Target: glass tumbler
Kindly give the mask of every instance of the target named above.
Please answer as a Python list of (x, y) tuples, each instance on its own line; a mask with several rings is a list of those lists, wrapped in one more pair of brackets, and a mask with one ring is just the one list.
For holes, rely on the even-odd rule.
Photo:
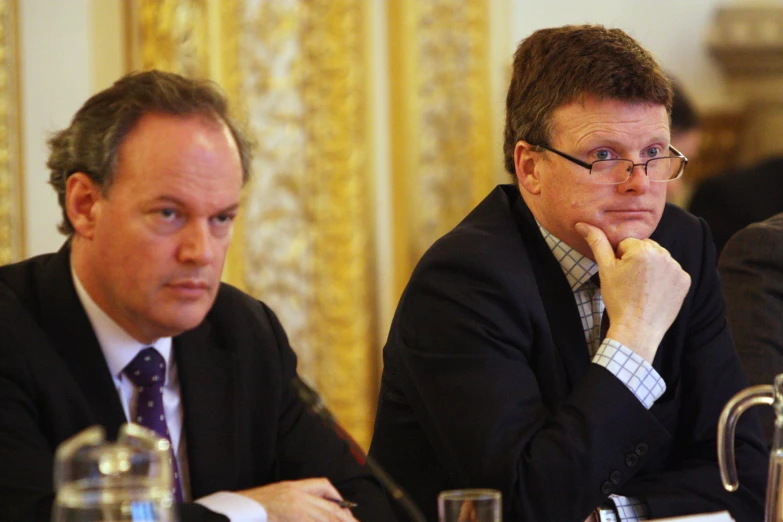
[(490, 489), (461, 489), (459, 490), (449, 490), (441, 492), (438, 497), (438, 506), (439, 522), (502, 522), (501, 507), (501, 491)]

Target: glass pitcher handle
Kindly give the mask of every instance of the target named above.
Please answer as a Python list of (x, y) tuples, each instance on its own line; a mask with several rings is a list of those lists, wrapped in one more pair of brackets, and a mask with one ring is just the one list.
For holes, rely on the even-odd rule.
[(774, 388), (770, 385), (756, 385), (748, 388), (738, 393), (727, 403), (722, 412), (719, 420), (717, 433), (718, 439), (718, 459), (723, 485), (726, 490), (733, 492), (738, 489), (739, 483), (737, 475), (734, 448), (734, 441), (736, 425), (740, 415), (749, 408), (756, 405), (772, 405), (774, 401)]

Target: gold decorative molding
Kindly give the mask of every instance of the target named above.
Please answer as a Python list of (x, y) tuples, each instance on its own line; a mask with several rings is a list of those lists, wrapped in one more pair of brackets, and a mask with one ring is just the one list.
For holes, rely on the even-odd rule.
[(371, 262), (372, 254), (370, 207), (371, 195), (367, 151), (369, 144), (365, 113), (364, 0), (323, 0), (308, 3), (303, 26), (302, 48), (307, 72), (302, 81), (302, 97), (306, 116), (303, 122), (308, 144), (303, 151), (310, 190), (307, 200), (315, 229), (312, 246), (315, 255), (314, 304), (309, 342), (317, 351), (317, 383), (343, 423), (360, 443), (369, 446), (377, 394), (376, 351), (374, 339)]
[(492, 137), (489, 41), (489, 8), (487, 0), (402, 0), (389, 3), (389, 40), (392, 87), (392, 149), (395, 184), (394, 190), (396, 287), (401, 292), (415, 263), (433, 241), (450, 229), (486, 194), (494, 183), (492, 147)]
[(783, 148), (778, 137), (783, 130), (783, 6), (775, 3), (760, 4), (732, 4), (723, 6), (716, 10), (707, 38), (707, 44), (712, 54), (725, 73), (727, 86), (734, 99), (741, 101), (743, 124), (741, 129), (733, 129), (737, 134), (737, 159), (740, 165), (748, 165), (770, 156), (783, 154)]
[(259, 144), (254, 165), (255, 176), (248, 187), (244, 238), (245, 280), (251, 293), (263, 298), (278, 313), (299, 356), (300, 373), (319, 389), (346, 429), (365, 447), (369, 444), (376, 393), (377, 380), (370, 285), (371, 242), (368, 227), (368, 190), (364, 101), (362, 0), (326, 0), (322, 1), (246, 2), (245, 26), (240, 37), (240, 68), (244, 73), (244, 97), (252, 130)]
[(1, 0), (0, 5), (0, 265), (19, 260), (23, 257), (23, 232), (22, 181), (20, 144), (21, 128), (19, 114), (20, 103), (18, 85), (17, 7), (15, 0)]
[(131, 4), (130, 20), (131, 44), (131, 64), (137, 70), (158, 69), (173, 72), (192, 77), (209, 77), (209, 26), (206, 0), (137, 0)]
[(302, 30), (304, 4), (300, 1), (284, 2), (246, 2), (239, 42), (239, 69), (244, 70), (242, 90), (250, 130), (258, 143), (253, 162), (254, 175), (246, 188), (243, 236), (239, 238), (243, 246), (244, 278), (249, 292), (267, 302), (278, 315), (299, 357), (299, 368), (311, 381), (317, 365), (317, 346), (309, 342), (314, 303), (315, 273), (312, 237), (316, 232), (309, 208), (310, 188), (317, 183), (307, 170), (303, 152), (308, 145), (304, 127), (305, 112), (301, 89), (303, 71), (305, 64), (300, 41)]
[(735, 75), (739, 74), (768, 73), (775, 72), (783, 74), (783, 5), (770, 3), (771, 4), (739, 4), (722, 6), (716, 9), (707, 37), (707, 43), (710, 51), (727, 73)]
[[(240, 40), (245, 14), (244, 5), (241, 0), (211, 0), (209, 12), (216, 14), (208, 17), (210, 24), (210, 34), (215, 35), (211, 40), (211, 76), (223, 87), (230, 102), (230, 107), (233, 117), (246, 128), (248, 127), (248, 114), (244, 107), (243, 74), (239, 66)], [(242, 210), (235, 219), (234, 234), (223, 272), (223, 280), (246, 292), (244, 253), (245, 221)], [(246, 207), (247, 190), (243, 190), (242, 209)], [(219, 1), (219, 6), (214, 5), (215, 1)]]

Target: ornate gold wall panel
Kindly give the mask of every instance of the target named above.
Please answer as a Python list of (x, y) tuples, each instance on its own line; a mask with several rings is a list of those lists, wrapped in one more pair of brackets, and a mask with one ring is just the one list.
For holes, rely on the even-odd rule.
[(2, 0), (0, 4), (0, 265), (19, 260), (23, 257), (23, 232), (21, 151), (19, 141), (21, 134), (20, 122), (18, 110), (20, 106), (18, 86), (17, 35), (16, 4), (15, 0)]
[(366, 150), (362, 16), (362, 0), (289, 1), (246, 1), (246, 25), (240, 43), (240, 69), (245, 72), (244, 88), (250, 123), (259, 145), (254, 166), (256, 176), (249, 186), (245, 217), (245, 281), (252, 294), (260, 296), (278, 312), (300, 358), (300, 372), (319, 389), (344, 426), (365, 446), (369, 444), (377, 381), (370, 284), (371, 246), (367, 202), (369, 198)]
[(370, 268), (371, 252), (366, 146), (364, 41), (362, 0), (238, 0), (226, 2), (211, 0), (142, 0), (130, 13), (135, 65), (144, 68), (159, 68), (196, 76), (210, 75), (225, 88), (258, 143), (254, 164), (254, 176), (244, 191), (243, 216), (237, 227), (227, 266), (228, 280), (268, 303), (280, 318), (299, 357), (300, 373), (319, 389), (343, 425), (365, 447), (369, 444), (377, 387), (377, 347), (374, 342)]
[(132, 64), (137, 70), (158, 69), (174, 72), (193, 77), (205, 77), (209, 75), (209, 41), (207, 4), (206, 0), (137, 0), (130, 3), (131, 11)]
[(491, 188), (494, 178), (491, 148), (501, 144), (492, 142), (491, 122), (488, 17), (488, 0), (400, 0), (389, 2), (389, 43), (392, 74), (392, 148), (395, 189), (394, 208), (395, 219), (396, 287), (401, 292), (415, 263), (432, 242), (455, 225)]
[(365, 447), (369, 446), (377, 388), (372, 301), (370, 297), (372, 248), (367, 150), (369, 146), (365, 115), (365, 70), (363, 56), (363, 0), (324, 0), (309, 3), (303, 29), (302, 48), (308, 74), (303, 77), (302, 92), (306, 116), (304, 126), (308, 142), (304, 152), (307, 174), (311, 177), (310, 214), (316, 227), (313, 243), (316, 269), (314, 310), (310, 342), (317, 355), (317, 381), (343, 422)]

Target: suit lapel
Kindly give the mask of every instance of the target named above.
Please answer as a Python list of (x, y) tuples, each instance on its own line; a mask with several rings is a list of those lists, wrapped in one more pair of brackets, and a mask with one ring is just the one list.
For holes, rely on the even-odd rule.
[(45, 266), (41, 275), (41, 283), (38, 289), (38, 296), (48, 337), (56, 344), (59, 354), (68, 367), (88, 402), (96, 422), (104, 426), (109, 439), (116, 438), (119, 426), (126, 421), (125, 415), (110, 372), (99, 344), (88, 318), (79, 300), (74, 287), (70, 267), (70, 249), (65, 245)]
[(514, 204), (514, 215), (524, 243), (527, 249), (549, 325), (553, 341), (565, 366), (571, 390), (586, 371), (590, 361), (588, 348), (585, 340), (584, 333), (573, 293), (561, 268), (542, 236), (531, 213), (520, 196)]
[(173, 345), (178, 371), (184, 415), (183, 427), (186, 438), (191, 489), (194, 498), (231, 487), (236, 483), (239, 472), (237, 464), (243, 460), (236, 450), (236, 402), (233, 382), (235, 361), (233, 351), (222, 346), (214, 339), (208, 317), (200, 326), (175, 338)]

